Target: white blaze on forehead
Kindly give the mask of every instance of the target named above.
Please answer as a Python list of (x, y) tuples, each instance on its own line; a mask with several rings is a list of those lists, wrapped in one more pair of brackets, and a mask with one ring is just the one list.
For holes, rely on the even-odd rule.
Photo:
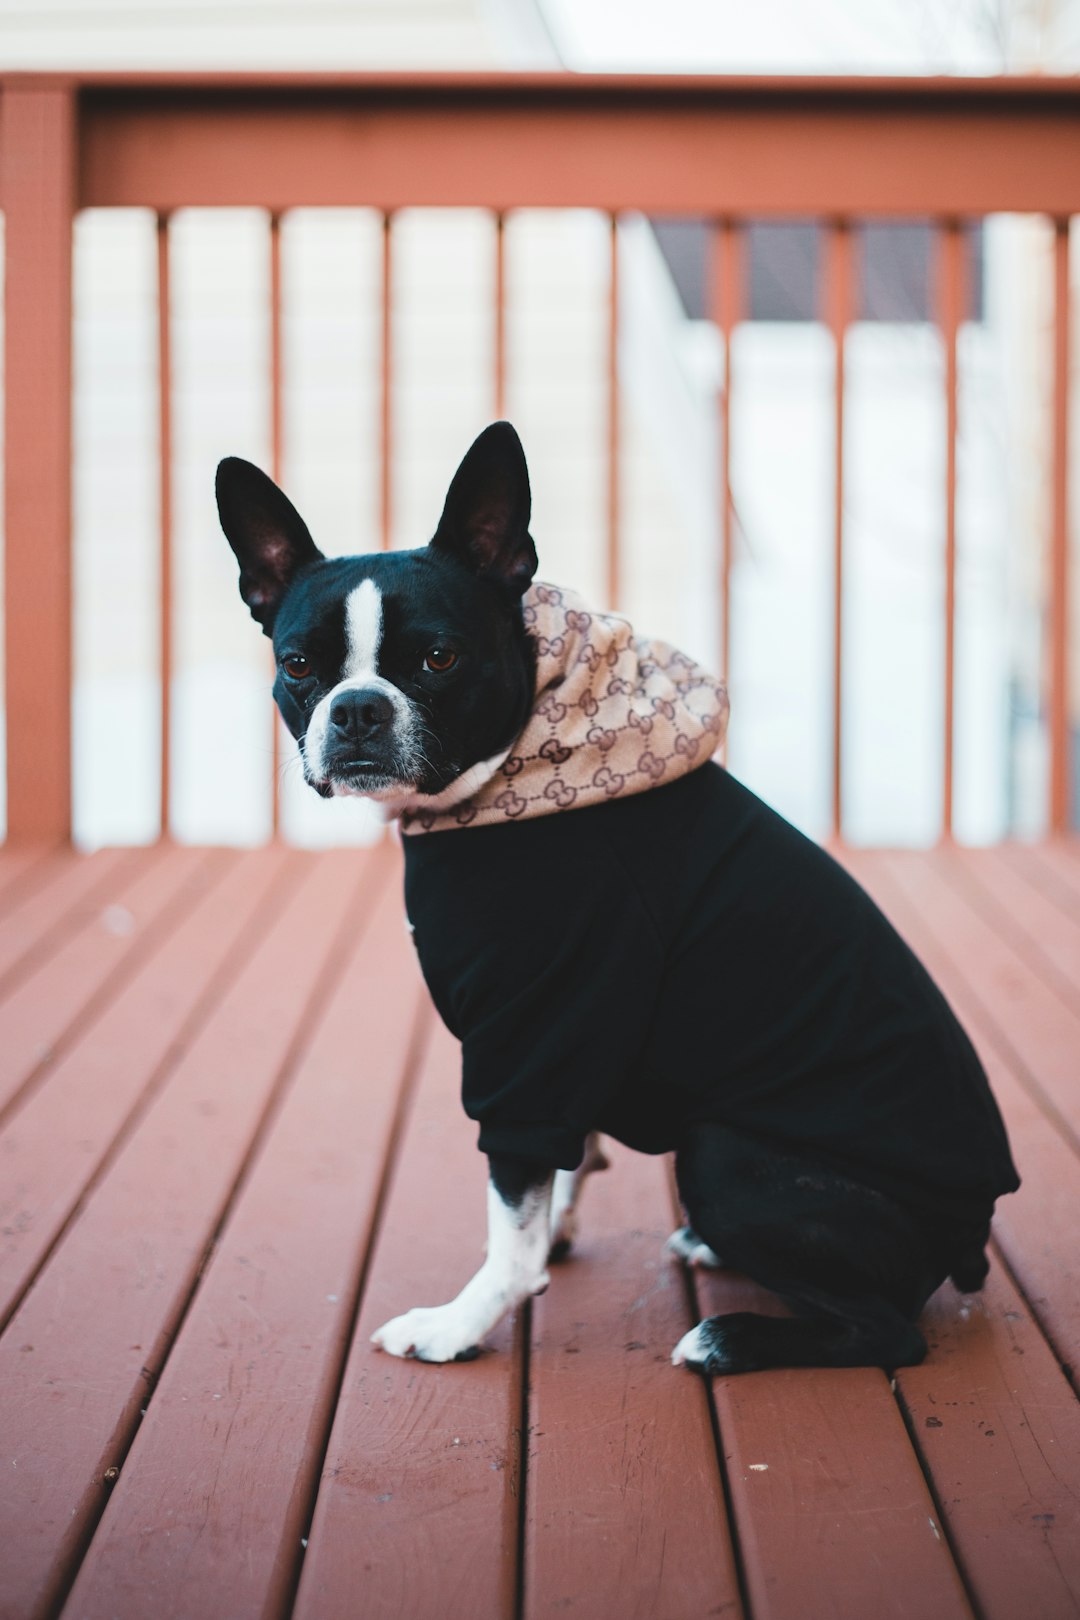
[[(400, 689), (377, 673), (383, 626), (383, 595), (373, 579), (367, 578), (347, 594), (344, 604), (346, 651), (339, 681), (323, 696), (312, 711), (301, 747), (308, 769), (319, 782), (328, 780), (327, 740), (335, 698), (358, 690), (377, 691), (388, 698), (393, 708), (391, 737), (396, 755), (393, 768), (401, 772), (400, 787), (394, 785), (391, 797), (413, 792), (419, 767), (417, 752), (418, 721), (413, 706)], [(369, 796), (387, 798), (387, 790), (374, 788)]]
[(365, 579), (349, 593), (345, 605), (346, 657), (342, 675), (343, 681), (355, 681), (358, 677), (375, 675), (382, 634), (382, 595), (372, 579)]

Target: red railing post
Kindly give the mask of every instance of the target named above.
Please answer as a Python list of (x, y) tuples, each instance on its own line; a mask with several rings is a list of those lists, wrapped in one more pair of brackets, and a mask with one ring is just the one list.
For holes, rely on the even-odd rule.
[(726, 681), (731, 679), (731, 578), (734, 550), (735, 513), (731, 480), (732, 422), (735, 375), (732, 352), (735, 328), (744, 317), (745, 286), (744, 241), (742, 229), (730, 219), (713, 224), (710, 236), (711, 273), (709, 283), (709, 307), (711, 318), (720, 331), (723, 347), (723, 369), (719, 400), (720, 457), (719, 484), (721, 527), (721, 566), (720, 589), (721, 646), (720, 670)]
[(385, 211), (382, 222), (381, 348), (380, 368), (379, 463), (380, 472), (379, 497), (380, 544), (383, 550), (390, 549), (392, 541), (393, 515), (392, 507), (393, 401), (393, 242), (392, 215)]
[[(282, 359), (282, 313), (281, 218), (279, 211), (271, 211), (269, 218), (270, 374), (271, 475), (280, 488), (284, 481), (284, 449)], [(270, 704), (271, 748), (271, 836), (276, 839), (280, 833), (281, 806), (282, 722), (275, 704)], [(275, 674), (273, 658), (266, 659), (272, 682)]]
[(167, 839), (170, 829), (172, 729), (172, 709), (171, 704), (173, 649), (172, 450), (171, 313), (169, 246), (169, 215), (159, 212), (157, 219), (158, 323), (160, 561), (159, 650), (160, 684), (160, 799), (159, 836)]
[(506, 412), (506, 311), (505, 214), (501, 211), (494, 214), (495, 240), (494, 287), (493, 313), (494, 408), (495, 419), (503, 419)]
[(847, 221), (837, 220), (828, 228), (825, 291), (826, 320), (833, 336), (835, 360), (834, 418), (834, 514), (833, 581), (834, 639), (832, 697), (833, 740), (832, 761), (832, 835), (839, 840), (843, 835), (843, 617), (845, 376), (846, 337), (853, 310), (854, 268), (854, 247), (851, 227)]
[(606, 501), (607, 505), (606, 606), (612, 610), (618, 610), (621, 590), (620, 499), (620, 441), (621, 437), (619, 385), (619, 232), (617, 215), (611, 214), (610, 219), (608, 312), (607, 444), (606, 451), (607, 473)]
[(950, 220), (937, 233), (937, 314), (945, 355), (946, 452), (945, 503), (944, 698), (942, 836), (945, 841), (953, 839), (954, 776), (957, 507), (958, 373), (958, 339), (966, 308), (964, 262), (966, 241), (960, 221)]
[(1050, 772), (1049, 821), (1051, 833), (1064, 833), (1071, 825), (1071, 761), (1069, 708), (1069, 499), (1068, 476), (1069, 442), (1070, 283), (1069, 270), (1069, 219), (1055, 220), (1054, 253), (1053, 410), (1052, 493), (1049, 583), (1049, 720)]
[(75, 94), (69, 84), (46, 80), (6, 86), (0, 99), (0, 190), (6, 217), (5, 376), (5, 545), (7, 768), (7, 820), (9, 841), (68, 841), (71, 833), (71, 717), (72, 681), (71, 538), (71, 350), (72, 229), (75, 204), (77, 128)]

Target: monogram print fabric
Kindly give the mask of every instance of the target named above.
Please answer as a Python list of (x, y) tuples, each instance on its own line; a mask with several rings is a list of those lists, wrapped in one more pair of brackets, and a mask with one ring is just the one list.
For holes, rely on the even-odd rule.
[(641, 792), (681, 776), (707, 761), (724, 739), (729, 707), (725, 685), (684, 654), (665, 643), (636, 637), (627, 620), (590, 609), (574, 591), (535, 582), (523, 597), (524, 622), (537, 651), (536, 699), (529, 721), (504, 760), (470, 797), (441, 809), (410, 808), (402, 814), (402, 830), (410, 834), (538, 817)]

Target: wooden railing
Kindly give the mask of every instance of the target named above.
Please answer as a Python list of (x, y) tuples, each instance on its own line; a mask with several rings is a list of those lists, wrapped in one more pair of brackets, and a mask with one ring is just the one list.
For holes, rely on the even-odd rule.
[[(480, 206), (501, 221), (510, 209), (584, 207), (606, 211), (613, 223), (608, 365), (607, 574), (609, 600), (617, 604), (620, 590), (619, 424), (616, 349), (620, 318), (614, 223), (622, 211), (701, 216), (712, 222), (711, 311), (726, 339), (745, 315), (744, 230), (749, 216), (817, 216), (828, 231), (822, 315), (835, 343), (832, 821), (842, 836), (845, 337), (856, 309), (852, 222), (867, 217), (931, 217), (938, 232), (937, 318), (946, 351), (945, 616), (943, 835), (951, 836), (953, 812), (957, 386), (957, 335), (965, 305), (963, 228), (1000, 210), (1047, 215), (1054, 225), (1053, 391), (1046, 676), (1052, 830), (1069, 826), (1068, 543), (1069, 220), (1080, 208), (1080, 80), (954, 80), (609, 78), (550, 75), (360, 76), (163, 74), (50, 76), (19, 74), (0, 78), (0, 201), (6, 217), (6, 681), (9, 838), (65, 840), (71, 828), (71, 300), (73, 216), (82, 207), (146, 206), (158, 216), (160, 317), (162, 806), (169, 806), (171, 640), (169, 215), (183, 206), (259, 206), (270, 213), (273, 471), (281, 464), (280, 217), (299, 206), (375, 206), (384, 214), (381, 525), (384, 545), (390, 538), (392, 219), (403, 206)], [(727, 342), (721, 418), (721, 644), (730, 659), (730, 420), (738, 392)], [(501, 405), (506, 369), (502, 228), (496, 231), (494, 400)]]

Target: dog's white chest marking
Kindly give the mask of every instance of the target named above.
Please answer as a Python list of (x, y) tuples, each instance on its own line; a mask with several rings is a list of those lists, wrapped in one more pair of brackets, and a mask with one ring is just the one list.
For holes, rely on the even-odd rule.
[(546, 1269), (550, 1231), (551, 1179), (529, 1192), (517, 1209), (506, 1204), (491, 1184), (488, 1189), (488, 1252), (483, 1266), (454, 1300), (444, 1306), (413, 1309), (383, 1325), (372, 1337), (372, 1343), (390, 1353), (438, 1363), (471, 1356), (501, 1318), (531, 1295), (543, 1292), (549, 1281)]

